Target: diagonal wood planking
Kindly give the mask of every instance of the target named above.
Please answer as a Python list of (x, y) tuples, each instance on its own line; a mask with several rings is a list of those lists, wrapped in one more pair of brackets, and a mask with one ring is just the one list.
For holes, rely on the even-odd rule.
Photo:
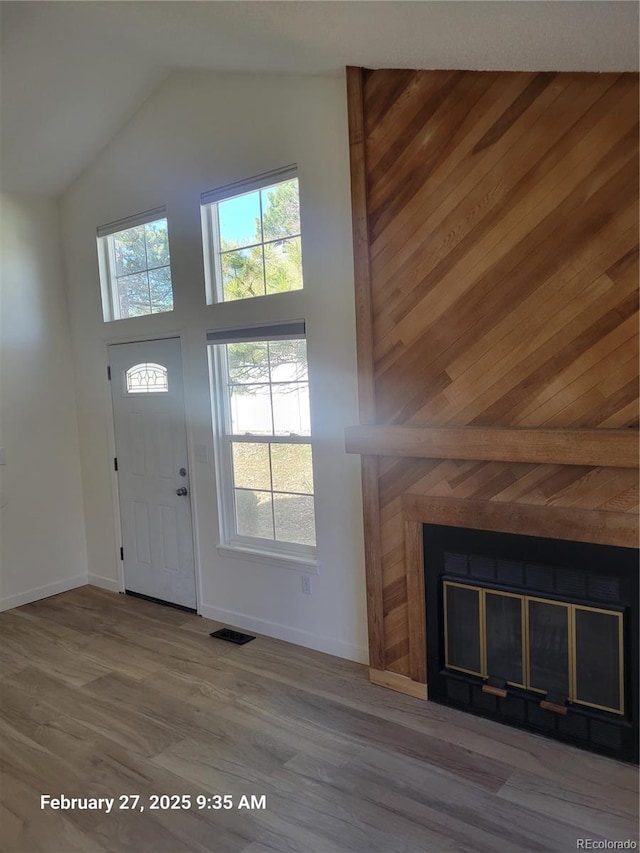
[[(632, 74), (581, 74), (382, 70), (361, 72), (370, 267), (375, 424), (638, 429), (638, 78)], [(379, 481), (385, 667), (401, 674), (410, 675), (404, 529), (401, 500), (403, 493), (622, 512), (638, 512), (637, 472), (621, 469), (467, 461), (380, 458)]]

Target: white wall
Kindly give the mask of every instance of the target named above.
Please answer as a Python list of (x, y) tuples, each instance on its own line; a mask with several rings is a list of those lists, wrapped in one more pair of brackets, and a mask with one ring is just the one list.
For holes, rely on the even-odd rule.
[(2, 218), (0, 332), (2, 355), (0, 370), (0, 445), (4, 450), (6, 464), (0, 467), (0, 609), (11, 607), (87, 583), (87, 557), (84, 530), (79, 447), (71, 349), (61, 259), (58, 204), (44, 198), (5, 194), (0, 201)]
[[(90, 578), (116, 588), (119, 543), (114, 535), (113, 476), (110, 467), (110, 404), (105, 380), (106, 342), (178, 332), (182, 335), (191, 446), (204, 443), (213, 459), (205, 331), (241, 323), (306, 318), (315, 447), (319, 575), (313, 577), (313, 595), (302, 596), (300, 572), (219, 553), (213, 462), (191, 462), (198, 560), (201, 572), (200, 609), (204, 615), (350, 658), (366, 661), (366, 621), (359, 460), (344, 453), (344, 426), (357, 422), (354, 306), (345, 81), (331, 78), (219, 75), (206, 72), (176, 74), (168, 79), (64, 196), (62, 204), (71, 322), (77, 367), (79, 419)], [(256, 300), (247, 319), (248, 302), (206, 307), (200, 226), (200, 193), (297, 162), (300, 185), (305, 290)], [(175, 312), (103, 324), (95, 242), (96, 226), (166, 204), (169, 225)]]

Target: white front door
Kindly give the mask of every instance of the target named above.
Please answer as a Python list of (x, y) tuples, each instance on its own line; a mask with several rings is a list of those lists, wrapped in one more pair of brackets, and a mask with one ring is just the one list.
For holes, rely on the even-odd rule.
[(194, 609), (196, 605), (194, 559), (180, 339), (164, 339), (109, 346), (109, 356), (114, 416), (118, 486), (122, 533), (125, 590)]

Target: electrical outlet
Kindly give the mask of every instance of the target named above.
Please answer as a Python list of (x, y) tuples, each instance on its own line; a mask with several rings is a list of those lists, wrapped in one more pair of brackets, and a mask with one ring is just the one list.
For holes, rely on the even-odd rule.
[(302, 593), (308, 595), (312, 595), (312, 586), (311, 577), (307, 575), (303, 575), (301, 580), (302, 582)]

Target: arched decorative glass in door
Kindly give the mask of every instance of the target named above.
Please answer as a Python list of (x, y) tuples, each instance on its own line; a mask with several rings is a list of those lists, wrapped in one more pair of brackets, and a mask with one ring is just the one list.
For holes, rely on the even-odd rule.
[(153, 363), (140, 363), (129, 368), (125, 374), (126, 392), (128, 394), (168, 392), (168, 377), (167, 368), (159, 364)]

